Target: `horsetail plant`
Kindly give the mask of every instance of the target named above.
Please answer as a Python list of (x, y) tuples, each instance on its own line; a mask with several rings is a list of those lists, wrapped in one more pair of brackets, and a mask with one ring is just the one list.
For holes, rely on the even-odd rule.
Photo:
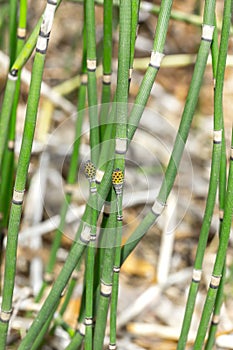
[[(19, 69), (18, 73), (18, 77), (15, 88), (13, 104), (12, 106), (9, 125), (7, 147), (4, 153), (3, 161), (3, 165), (1, 171), (1, 177), (0, 200), (0, 212), (2, 216), (0, 223), (3, 231), (6, 229), (8, 221), (10, 202), (13, 190), (14, 166), (14, 151), (15, 139), (16, 117), (18, 103), (20, 91), (20, 80), (21, 72)], [(18, 55), (23, 47), (25, 41), (26, 33), (27, 4), (25, 0), (20, 0), (19, 16), (19, 20), (17, 32), (17, 47), (16, 54)]]
[(100, 281), (98, 281), (100, 285), (97, 289), (98, 300), (97, 304), (96, 319), (94, 335), (94, 348), (95, 350), (103, 348), (104, 339), (107, 320), (108, 311), (112, 289), (112, 281), (114, 258), (115, 252), (116, 212), (116, 203), (113, 199), (115, 198), (114, 193), (114, 189), (111, 192), (111, 209), (104, 228), (104, 232), (101, 234), (106, 236), (105, 244), (103, 251), (103, 264)]
[(95, 27), (95, 9), (94, 0), (85, 0), (85, 11), (87, 31), (87, 61), (88, 83), (87, 89), (88, 91), (88, 104), (89, 108), (90, 130), (90, 137), (91, 155), (91, 159), (93, 163), (97, 166), (99, 153), (99, 127), (98, 122), (97, 93), (96, 70), (97, 63), (96, 52)]
[(14, 189), (9, 222), (7, 242), (5, 264), (4, 282), (3, 289), (1, 310), (0, 317), (0, 331), (1, 335), (0, 342), (0, 348), (4, 349), (6, 342), (8, 327), (12, 311), (12, 299), (13, 295), (16, 265), (17, 241), (20, 221), (24, 194), (27, 175), (31, 152), (37, 114), (40, 92), (46, 52), (48, 46), (49, 36), (51, 31), (56, 5), (56, 1), (51, 3), (49, 1), (47, 4), (37, 43), (32, 73), (32, 77), (30, 86), (23, 138), (19, 157)]
[[(53, 303), (55, 299), (59, 297), (59, 292), (62, 291), (62, 286), (64, 289), (66, 279), (65, 276), (65, 271), (67, 272), (67, 268), (69, 265), (69, 273), (71, 274), (80, 257), (84, 250), (84, 246), (80, 246), (80, 237), (85, 234), (85, 229), (82, 223), (77, 233), (77, 240), (74, 245), (65, 264), (48, 297), (46, 301), (26, 337), (25, 342), (27, 337), (28, 342), (33, 341), (36, 331), (40, 326), (46, 318), (46, 315), (48, 315), (52, 307), (51, 303)], [(164, 27), (160, 24), (163, 23), (167, 31), (168, 21), (169, 17), (171, 8), (171, 1), (167, 7), (164, 1), (161, 6), (161, 9), (158, 23), (159, 29), (156, 33), (156, 41), (158, 41), (160, 48), (163, 48), (165, 40)], [(109, 191), (110, 187), (110, 181), (112, 173), (113, 165), (114, 161), (109, 161), (109, 162), (98, 190), (98, 210), (100, 210)], [(88, 207), (83, 216), (83, 222), (85, 222), (88, 218)], [(84, 333), (80, 330), (76, 337), (80, 340), (82, 338), (78, 336)], [(149, 88), (146, 88), (150, 91), (152, 87), (151, 81), (149, 83)], [(80, 254), (74, 255), (77, 248)], [(150, 93), (147, 93), (146, 98), (148, 99)], [(154, 67), (156, 72), (158, 69), (158, 67)], [(145, 80), (144, 89), (147, 85)], [(59, 282), (64, 284), (59, 286)], [(164, 23), (164, 18), (166, 19), (165, 24)], [(144, 100), (145, 105), (147, 100)], [(141, 109), (141, 116), (143, 109)], [(66, 277), (68, 278), (67, 273)]]
[(85, 349), (90, 350), (94, 349), (93, 348), (93, 307), (94, 275), (95, 256), (96, 234), (97, 212), (95, 208), (97, 203), (96, 196), (97, 191), (96, 184), (96, 169), (91, 161), (87, 161), (84, 165), (84, 171), (86, 176), (89, 181), (90, 185), (90, 204), (94, 209), (91, 214), (92, 218), (90, 234), (90, 239), (88, 243), (87, 241), (86, 264), (85, 276), (86, 282), (86, 292), (85, 299), (86, 303), (85, 320)]
[(201, 229), (194, 266), (193, 276), (188, 297), (184, 319), (180, 337), (178, 345), (178, 349), (184, 349), (187, 338), (195, 303), (199, 283), (201, 279), (202, 265), (210, 227), (211, 220), (215, 204), (219, 176), (221, 157), (222, 131), (223, 123), (222, 99), (224, 75), (227, 52), (230, 23), (228, 18), (231, 12), (231, 1), (226, 1), (225, 6), (222, 35), (221, 39), (216, 75), (216, 81), (214, 95), (214, 133), (212, 157), (212, 162), (208, 193), (205, 212)]
[(124, 175), (122, 170), (117, 168), (113, 171), (112, 178), (112, 182), (116, 195), (116, 209), (117, 207), (116, 227), (115, 254), (113, 270), (113, 280), (112, 293), (110, 313), (110, 339), (109, 350), (113, 350), (116, 349), (116, 345), (117, 311), (118, 299), (119, 279), (121, 256), (121, 251), (122, 229), (122, 222), (123, 218), (122, 211), (122, 201), (123, 191)]
[(105, 133), (106, 125), (108, 122), (107, 118), (109, 111), (109, 107), (111, 99), (111, 85), (112, 63), (112, 25), (113, 7), (112, 0), (104, 0), (104, 14), (103, 37), (103, 67), (102, 90), (101, 106), (100, 115), (100, 141), (103, 142)]
[(226, 195), (226, 199), (224, 209), (224, 214), (221, 228), (221, 232), (220, 236), (219, 245), (214, 265), (211, 278), (210, 283), (201, 318), (196, 338), (194, 345), (194, 350), (199, 350), (203, 345), (210, 319), (214, 306), (218, 289), (221, 281), (227, 250), (233, 214), (233, 203), (232, 199), (233, 193), (233, 128), (232, 131), (232, 139), (230, 155), (230, 164), (228, 176), (228, 182)]
[(55, 233), (55, 237), (52, 246), (49, 260), (45, 271), (43, 284), (39, 293), (36, 298), (36, 302), (40, 301), (46, 287), (53, 282), (53, 272), (56, 261), (56, 257), (58, 249), (60, 246), (62, 236), (65, 225), (67, 212), (72, 199), (73, 191), (73, 186), (76, 181), (77, 169), (79, 161), (79, 153), (81, 138), (83, 120), (84, 116), (84, 112), (86, 97), (87, 74), (86, 69), (86, 32), (85, 19), (84, 17), (83, 38), (83, 54), (82, 67), (81, 84), (79, 90), (78, 96), (77, 115), (76, 120), (74, 141), (70, 163), (67, 178), (67, 182), (65, 188), (65, 197), (62, 206), (60, 216), (60, 222), (58, 228)]
[[(167, 199), (173, 186), (184, 149), (195, 110), (203, 77), (204, 72), (206, 65), (212, 39), (214, 29), (213, 25), (214, 21), (215, 1), (211, 0), (205, 1), (204, 20), (201, 42), (198, 53), (191, 83), (189, 89), (184, 109), (172, 152), (165, 174), (159, 193), (150, 212), (145, 217), (123, 247), (122, 252), (122, 263), (125, 259), (136, 246), (143, 236), (156, 221), (163, 211)], [(142, 112), (142, 106), (139, 107), (132, 110), (129, 122), (129, 138), (131, 139), (136, 129), (137, 124)], [(161, 39), (157, 42), (161, 44)], [(145, 93), (143, 97), (145, 99)]]
[[(125, 170), (125, 156), (144, 111), (163, 58), (168, 26), (172, 11), (172, 0), (162, 0), (149, 64), (141, 84), (131, 112), (128, 119), (128, 104), (129, 88), (133, 65), (139, 8), (143, 9), (144, 3), (137, 0), (120, 0), (117, 4), (119, 8), (119, 33), (117, 87), (113, 98), (111, 88), (113, 7), (116, 0), (84, 0), (83, 4), (87, 26), (87, 50), (83, 49), (83, 74), (82, 83), (79, 89), (78, 115), (74, 145), (65, 190), (65, 201), (61, 209), (60, 222), (52, 247), (52, 251), (45, 275), (45, 280), (37, 300), (40, 300), (47, 285), (53, 282), (49, 293), (36, 317), (18, 348), (19, 350), (36, 349), (41, 346), (52, 320), (55, 319), (50, 334), (54, 332), (56, 326), (60, 325), (72, 339), (66, 350), (81, 349), (83, 341), (85, 350), (102, 350), (106, 331), (108, 312), (110, 308), (110, 337), (109, 350), (116, 350), (117, 336), (117, 313), (119, 278), (120, 267), (137, 244), (162, 213), (174, 183), (195, 111), (209, 52), (212, 44), (213, 69), (216, 80), (214, 98), (214, 132), (210, 181), (205, 213), (201, 230), (186, 313), (177, 349), (184, 349), (186, 343), (201, 274), (202, 263), (216, 199), (217, 187), (219, 179), (220, 241), (207, 298), (194, 347), (194, 350), (201, 349), (206, 335), (212, 310), (214, 310), (206, 348), (210, 350), (213, 346), (223, 293), (225, 260), (233, 209), (232, 199), (233, 183), (232, 175), (233, 143), (231, 150), (227, 192), (226, 191), (226, 172), (225, 143), (222, 106), (223, 81), (230, 25), (231, 1), (226, 0), (224, 10), (224, 19), (219, 53), (217, 47), (215, 21), (215, 0), (206, 0), (205, 5), (201, 41), (189, 91), (172, 152), (159, 193), (150, 212), (144, 218), (123, 247), (121, 247), (123, 226), (123, 194)], [(12, 61), (0, 122), (0, 156), (1, 176), (6, 170), (3, 157), (7, 140), (4, 130), (8, 131), (13, 110), (12, 103), (13, 96), (17, 96), (17, 74), (32, 53), (33, 47), (37, 46), (33, 67), (22, 146), (20, 152), (9, 222), (2, 306), (0, 317), (0, 349), (5, 349), (8, 326), (12, 310), (12, 302), (16, 262), (17, 241), (24, 193), (33, 139), (45, 57), (55, 9), (60, 2), (48, 0), (41, 26), (39, 37), (36, 44), (39, 28), (38, 23), (27, 43)], [(84, 171), (89, 183), (90, 194), (83, 215), (70, 251), (60, 272), (55, 281), (52, 277), (68, 207), (71, 202), (79, 158), (79, 147), (82, 121), (84, 114), (86, 85), (87, 83), (89, 115), (91, 160), (84, 163)], [(97, 104), (98, 98), (96, 72), (95, 3), (104, 3), (103, 69), (101, 107), (99, 117)], [(64, 321), (63, 316), (72, 295), (76, 282), (78, 268), (85, 255), (85, 271), (81, 306), (79, 311), (77, 332)], [(97, 220), (102, 223), (97, 235)], [(59, 302), (66, 291), (64, 304)], [(148, 11), (152, 11), (157, 7), (152, 4)], [(57, 315), (54, 312), (61, 305)]]

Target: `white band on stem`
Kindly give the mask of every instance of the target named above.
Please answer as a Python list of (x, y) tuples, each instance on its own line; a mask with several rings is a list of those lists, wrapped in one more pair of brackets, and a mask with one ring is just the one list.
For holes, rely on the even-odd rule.
[(212, 319), (212, 323), (217, 324), (219, 323), (220, 319), (220, 315), (213, 315)]
[(150, 62), (149, 65), (155, 68), (158, 68), (159, 69), (163, 58), (164, 56), (164, 54), (157, 51), (152, 51), (151, 56)]
[(54, 278), (53, 274), (48, 272), (45, 272), (43, 278), (46, 283), (52, 283)]
[(204, 24), (203, 23), (202, 30), (202, 39), (208, 41), (212, 41), (213, 37), (213, 33), (214, 33), (215, 26)]
[(132, 78), (133, 68), (130, 68), (129, 71), (129, 79), (131, 79)]
[(105, 284), (101, 279), (101, 287), (100, 291), (103, 296), (110, 296), (112, 291), (112, 284)]
[(120, 271), (120, 267), (116, 266), (113, 267), (113, 272), (115, 273), (119, 273)]
[(210, 287), (214, 289), (217, 288), (218, 288), (219, 284), (220, 284), (221, 276), (212, 276), (214, 275), (211, 276)]
[(103, 74), (103, 79), (102, 80), (104, 84), (111, 84), (111, 74)]
[(125, 154), (127, 151), (128, 143), (128, 139), (126, 138), (116, 138), (115, 151), (115, 153), (120, 154)]
[(109, 344), (109, 350), (116, 350), (117, 346), (116, 348), (116, 344)]
[(16, 81), (18, 77), (17, 75), (12, 75), (10, 71), (8, 74), (8, 79), (14, 81)]
[(85, 325), (88, 326), (92, 325), (93, 323), (93, 319), (91, 318), (87, 318), (89, 317), (85, 318)]
[(96, 235), (92, 235), (94, 234), (90, 235), (90, 241), (94, 242), (95, 240), (96, 242)]
[(81, 238), (80, 236), (82, 242), (84, 243), (88, 243), (90, 240), (90, 238), (91, 226), (90, 226), (86, 224), (85, 223), (82, 231), (81, 236)]
[(82, 74), (81, 77), (81, 83), (84, 85), (86, 85), (88, 81), (88, 75), (86, 74)]
[(12, 310), (8, 311), (5, 311), (1, 310), (0, 315), (0, 320), (5, 323), (9, 322), (10, 318), (11, 318)]
[(96, 172), (96, 181), (99, 185), (100, 184), (104, 175), (104, 171), (99, 169), (97, 169)]
[(21, 191), (18, 191), (14, 189), (13, 194), (13, 198), (12, 200), (14, 204), (22, 204), (24, 196), (24, 194), (25, 190)]
[(200, 270), (194, 269), (193, 272), (192, 279), (193, 281), (198, 283), (199, 281), (200, 283), (202, 272), (202, 270)]
[(86, 327), (84, 323), (81, 323), (78, 328), (79, 329), (79, 333), (84, 336), (85, 335), (85, 331)]
[(95, 71), (96, 69), (96, 63), (97, 63), (96, 59), (87, 59), (87, 69), (90, 71)]
[(48, 1), (43, 15), (43, 21), (41, 25), (40, 32), (43, 33), (44, 36), (49, 35), (50, 32), (52, 28), (53, 20), (56, 8), (56, 3), (58, 2), (54, 1), (56, 2), (51, 3), (53, 2), (48, 3)]
[(20, 38), (24, 39), (26, 36), (26, 29), (24, 28), (17, 28), (17, 34), (18, 38)]
[(153, 10), (153, 6), (154, 6), (153, 4), (145, 1), (146, 2), (142, 2), (140, 7), (140, 11), (141, 10), (145, 12), (149, 12)]
[(219, 212), (219, 219), (222, 220), (224, 216), (224, 210), (220, 209)]
[(152, 207), (152, 212), (156, 215), (160, 216), (164, 209), (165, 205), (165, 203), (162, 203), (160, 202), (156, 199), (153, 206)]
[(15, 145), (15, 142), (13, 140), (9, 140), (8, 143), (8, 148), (9, 150), (13, 150)]
[(213, 139), (214, 143), (221, 143), (222, 139), (222, 130), (214, 130), (213, 135)]
[(38, 40), (37, 38), (37, 43), (36, 47), (37, 51), (41, 52), (43, 52), (41, 53), (46, 52), (48, 44), (48, 37), (43, 37), (39, 35)]

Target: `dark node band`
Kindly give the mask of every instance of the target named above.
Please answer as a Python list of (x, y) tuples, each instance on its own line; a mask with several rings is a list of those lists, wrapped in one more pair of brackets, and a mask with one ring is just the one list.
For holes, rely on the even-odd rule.
[(200, 281), (200, 280), (192, 278), (192, 282), (197, 283), (201, 282)]
[(212, 41), (212, 39), (210, 39), (202, 37), (201, 40), (204, 41), (211, 43)]
[(14, 69), (13, 68), (10, 72), (10, 75), (15, 78), (15, 76), (16, 78), (18, 74), (18, 70)]
[(149, 67), (151, 67), (155, 69), (159, 70), (160, 66), (153, 65), (150, 63), (149, 62)]
[(212, 321), (211, 324), (215, 326), (216, 326), (220, 323), (216, 321)]
[(210, 284), (210, 288), (213, 289), (218, 289), (219, 285), (215, 285), (211, 283)]
[(57, 1), (47, 0), (47, 3), (55, 6), (57, 5)]
[(45, 38), (49, 38), (50, 36), (50, 32), (46, 33), (43, 33), (40, 28), (39, 36)]

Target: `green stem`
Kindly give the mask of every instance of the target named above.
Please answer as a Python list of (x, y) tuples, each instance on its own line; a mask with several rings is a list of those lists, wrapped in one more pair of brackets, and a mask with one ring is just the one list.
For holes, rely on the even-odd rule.
[[(2, 215), (2, 223), (1, 223), (3, 230), (7, 227), (8, 220), (10, 207), (10, 202), (12, 195), (13, 190), (14, 168), (14, 151), (15, 135), (16, 119), (17, 109), (20, 91), (20, 82), (21, 70), (18, 73), (18, 78), (16, 83), (12, 109), (12, 111), (10, 107), (9, 109), (11, 112), (9, 127), (8, 146), (4, 153), (3, 164), (1, 177), (0, 202), (0, 212)], [(27, 4), (26, 0), (21, 0), (20, 2), (19, 21), (17, 41), (17, 47), (16, 54), (18, 55), (24, 45), (26, 30)]]
[[(151, 212), (148, 213), (139, 226), (133, 233), (124, 246), (122, 250), (122, 263), (136, 246), (143, 236), (156, 221), (162, 211), (175, 180), (183, 152), (190, 128), (194, 114), (205, 69), (210, 48), (211, 40), (206, 40), (203, 38), (200, 45), (194, 70), (193, 75), (180, 124), (174, 146), (160, 191)], [(129, 136), (132, 137), (136, 129), (135, 125), (137, 124), (143, 109), (143, 99), (144, 95), (141, 95), (140, 99), (142, 104), (134, 109), (131, 114), (131, 122), (129, 128)], [(205, 7), (204, 24), (212, 26), (214, 22), (214, 15), (215, 1), (210, 0), (206, 2)], [(163, 44), (162, 39), (156, 42)]]
[[(16, 70), (17, 71), (21, 69), (26, 63), (31, 56), (33, 51), (35, 48), (40, 29), (43, 19), (43, 14), (38, 21), (33, 30), (31, 34), (27, 40), (20, 53), (17, 57), (15, 61), (11, 67), (12, 70)], [(60, 5), (62, 0), (57, 0), (56, 10), (57, 10)]]
[(95, 208), (97, 203), (96, 194), (97, 190), (95, 181), (90, 182), (90, 202), (93, 208), (91, 215), (92, 217), (92, 222), (90, 239), (89, 243), (87, 247), (86, 258), (85, 284), (86, 288), (85, 287), (86, 294), (85, 298), (86, 304), (85, 302), (86, 307), (85, 316), (85, 350), (93, 350), (93, 306), (94, 302), (93, 298), (94, 292), (94, 268), (95, 264), (96, 232), (96, 228), (98, 213)]
[(115, 249), (115, 240), (116, 214), (116, 206), (115, 201), (113, 201), (114, 196), (114, 192), (112, 189), (111, 196), (111, 211), (105, 230), (106, 234), (106, 238), (104, 252), (103, 262), (103, 266), (100, 283), (100, 290), (97, 289), (98, 294), (98, 303), (96, 317), (96, 321), (94, 337), (94, 350), (102, 350), (103, 346), (107, 317), (109, 304), (111, 293), (112, 285), (112, 281), (113, 265)]
[(86, 30), (85, 19), (84, 17), (83, 34), (83, 47), (82, 70), (81, 83), (78, 94), (77, 117), (76, 116), (75, 132), (74, 141), (70, 163), (67, 178), (67, 188), (63, 204), (61, 209), (60, 216), (60, 222), (58, 228), (55, 233), (55, 237), (52, 246), (49, 261), (45, 271), (44, 280), (43, 284), (40, 291), (36, 298), (36, 302), (40, 301), (43, 295), (44, 291), (48, 284), (52, 282), (53, 278), (53, 272), (56, 261), (56, 257), (58, 249), (59, 249), (65, 225), (67, 212), (69, 208), (72, 198), (73, 191), (72, 190), (72, 185), (76, 183), (77, 169), (79, 162), (79, 153), (83, 122), (86, 97), (86, 83), (87, 79), (86, 70)]
[[(6, 248), (5, 269), (3, 290), (0, 323), (0, 331), (1, 335), (0, 340), (0, 349), (4, 349), (6, 342), (7, 333), (10, 317), (12, 310), (12, 301), (14, 286), (16, 267), (17, 243), (22, 208), (23, 198), (27, 176), (31, 153), (36, 121), (43, 71), (44, 67), (45, 55), (47, 47), (47, 38), (46, 41), (46, 46), (42, 46), (38, 39), (37, 50), (33, 64), (32, 75), (29, 93), (22, 144), (19, 157), (11, 209), (9, 222), (7, 244)], [(51, 28), (47, 21), (52, 25), (53, 14), (50, 10), (50, 14), (46, 17), (41, 27), (41, 35), (49, 35)]]
[(100, 139), (102, 143), (105, 139), (105, 130), (108, 123), (107, 117), (109, 112), (109, 106), (111, 98), (111, 82), (112, 60), (112, 10), (113, 12), (112, 0), (104, 0), (104, 25), (103, 32), (104, 30), (103, 43), (103, 63), (102, 96), (101, 102), (100, 121)]
[[(114, 185), (114, 176), (117, 172), (122, 174), (122, 183), (123, 181), (125, 166), (125, 155), (127, 151), (128, 141), (127, 135), (128, 131), (127, 129), (128, 115), (128, 96), (129, 80), (130, 56), (132, 48), (131, 46), (132, 38), (132, 5), (130, 0), (120, 0), (120, 24), (118, 59), (118, 70), (116, 96), (116, 126), (115, 149), (115, 159), (114, 166), (116, 170), (113, 173), (113, 187)], [(116, 346), (116, 327), (117, 317), (116, 319), (118, 300), (119, 272), (122, 231), (122, 222), (123, 218), (122, 216), (123, 182), (119, 191), (116, 189), (117, 220), (116, 229), (116, 242), (114, 266), (112, 297), (111, 301), (110, 332), (110, 347)]]
[(10, 26), (9, 31), (10, 36), (9, 45), (10, 66), (11, 66), (15, 59), (16, 53), (17, 34), (17, 1), (15, 0), (10, 0), (9, 13), (10, 16), (9, 25)]
[(88, 103), (89, 109), (90, 131), (91, 161), (97, 166), (99, 154), (99, 132), (98, 119), (97, 96), (96, 68), (96, 51), (95, 28), (95, 11), (94, 0), (85, 0), (85, 10), (86, 24), (88, 29), (87, 32), (87, 60), (88, 82)]
[(232, 199), (233, 193), (233, 128), (232, 131), (232, 142), (231, 146), (230, 167), (228, 177), (228, 184), (227, 188), (225, 205), (220, 240), (212, 274), (211, 280), (203, 310), (193, 350), (198, 350), (202, 348), (208, 327), (210, 318), (213, 310), (216, 298), (217, 293), (221, 279), (227, 251), (232, 220), (233, 212), (233, 203)]

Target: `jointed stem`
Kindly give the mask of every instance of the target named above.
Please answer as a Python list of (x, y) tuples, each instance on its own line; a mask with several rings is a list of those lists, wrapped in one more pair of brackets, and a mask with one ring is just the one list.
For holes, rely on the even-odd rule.
[[(0, 340), (0, 349), (4, 349), (6, 342), (7, 333), (10, 317), (12, 310), (12, 301), (13, 295), (16, 266), (17, 244), (19, 227), (21, 215), (23, 199), (32, 146), (38, 108), (43, 71), (44, 67), (45, 55), (47, 48), (48, 40), (46, 37), (46, 45), (38, 40), (37, 45), (37, 50), (34, 61), (30, 89), (28, 99), (28, 105), (26, 115), (23, 137), (22, 144), (19, 157), (14, 190), (10, 215), (6, 253), (4, 281), (0, 320), (0, 331), (1, 335)], [(45, 15), (44, 22), (41, 27), (41, 35), (45, 35), (49, 37), (53, 20), (54, 12), (50, 10), (50, 13)], [(48, 20), (51, 25), (46, 25)]]

